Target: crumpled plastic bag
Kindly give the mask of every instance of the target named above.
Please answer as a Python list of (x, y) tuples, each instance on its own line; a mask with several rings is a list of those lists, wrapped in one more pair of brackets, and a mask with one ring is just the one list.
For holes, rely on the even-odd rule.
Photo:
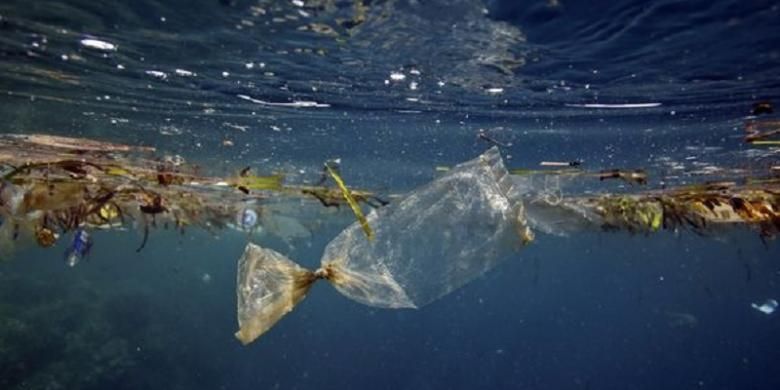
[(235, 335), (242, 343), (248, 344), (265, 332), (302, 300), (313, 283), (319, 279), (326, 279), (341, 293), (352, 299), (370, 306), (386, 308), (419, 308), (455, 290), (493, 268), (533, 238), (526, 224), (522, 203), (513, 192), (512, 183), (496, 147), (477, 158), (454, 167), (443, 176), (413, 191), (398, 202), (372, 212), (366, 217), (375, 234), (374, 240), (367, 240), (359, 223), (351, 224), (328, 244), (321, 259), (321, 268), (315, 271), (306, 270), (277, 252), (249, 243), (239, 262), (237, 283), (239, 331)]

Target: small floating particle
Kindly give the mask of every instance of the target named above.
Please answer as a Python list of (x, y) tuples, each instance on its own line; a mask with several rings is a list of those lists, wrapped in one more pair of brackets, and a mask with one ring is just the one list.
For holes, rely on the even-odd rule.
[(146, 74), (153, 77), (164, 80), (167, 79), (168, 75), (164, 72), (156, 70), (146, 70), (145, 73)]
[(559, 167), (577, 167), (583, 164), (579, 161), (571, 161), (567, 162), (559, 161), (543, 161), (539, 163), (540, 166)]
[(193, 72), (186, 70), (177, 68), (174, 72), (175, 72), (176, 75), (183, 77), (192, 77), (197, 75)]
[(81, 39), (80, 44), (87, 48), (104, 51), (117, 51), (117, 45), (104, 41), (96, 39), (91, 38)]
[(283, 107), (302, 108), (327, 108), (331, 105), (326, 103), (321, 103), (314, 101), (304, 101), (282, 102), (271, 102), (253, 98), (247, 95), (240, 94), (236, 96), (240, 99), (249, 101), (253, 103), (269, 106)]
[(322, 23), (312, 23), (308, 25), (309, 29), (314, 32), (323, 35), (334, 36), (338, 36), (338, 33), (330, 26), (326, 24)]
[(406, 75), (402, 73), (398, 72), (392, 72), (389, 77), (393, 81), (402, 81), (406, 79)]
[(491, 87), (493, 88), (489, 88), (485, 89), (486, 93), (494, 95), (501, 94), (504, 92), (504, 89), (499, 87)]
[(243, 126), (227, 122), (223, 122), (222, 125), (223, 126), (241, 131), (241, 132), (245, 132), (251, 127), (247, 126)]

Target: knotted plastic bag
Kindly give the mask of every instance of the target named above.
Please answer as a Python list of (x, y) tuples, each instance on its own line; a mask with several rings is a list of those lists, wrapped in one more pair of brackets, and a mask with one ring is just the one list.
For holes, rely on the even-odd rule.
[(522, 204), (513, 193), (512, 184), (496, 147), (479, 157), (455, 167), (436, 180), (411, 192), (399, 202), (371, 212), (366, 219), (374, 232), (374, 240), (367, 240), (359, 223), (350, 225), (328, 244), (321, 259), (321, 268), (315, 271), (306, 270), (277, 252), (250, 243), (240, 259), (237, 282), (239, 331), (235, 335), (244, 345), (257, 338), (302, 300), (310, 287), (317, 279), (326, 279), (347, 297), (370, 306), (386, 308), (419, 308), (451, 292), (493, 268), (533, 238), (526, 225)]

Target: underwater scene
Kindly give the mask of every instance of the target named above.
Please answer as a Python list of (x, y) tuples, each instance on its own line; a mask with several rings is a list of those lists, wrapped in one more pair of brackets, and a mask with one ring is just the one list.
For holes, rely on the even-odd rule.
[(780, 382), (780, 106), (780, 3), (775, 1), (371, 0), (2, 0), (0, 12), (0, 389), (779, 389)]

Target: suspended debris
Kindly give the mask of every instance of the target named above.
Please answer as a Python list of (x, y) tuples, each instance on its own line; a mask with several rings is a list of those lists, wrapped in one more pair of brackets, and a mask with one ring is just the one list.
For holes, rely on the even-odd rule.
[(85, 258), (89, 253), (93, 244), (89, 233), (83, 229), (78, 229), (75, 233), (72, 241), (65, 254), (65, 260), (67, 265), (73, 267), (81, 260)]
[[(238, 339), (247, 344), (268, 330), (303, 298), (312, 284), (323, 278), (349, 298), (368, 305), (387, 308), (417, 308), (434, 301), (485, 273), (535, 239), (533, 229), (555, 234), (594, 230), (621, 231), (640, 234), (686, 230), (705, 235), (737, 226), (756, 230), (762, 239), (774, 239), (780, 232), (780, 180), (776, 177), (723, 178), (685, 187), (618, 193), (588, 192), (584, 195), (565, 195), (560, 187), (560, 178), (585, 178), (595, 185), (604, 180), (616, 179), (639, 185), (648, 184), (645, 170), (608, 170), (589, 172), (572, 163), (546, 164), (560, 169), (522, 169), (507, 171), (496, 146), (474, 160), (443, 170), (437, 179), (403, 196), (390, 195), (392, 204), (370, 191), (349, 188), (333, 163), (324, 165), (324, 180), (316, 185), (286, 183), (282, 174), (259, 176), (246, 167), (230, 177), (207, 176), (195, 165), (154, 155), (155, 149), (45, 135), (0, 136), (0, 248), (3, 254), (17, 243), (32, 242), (42, 247), (54, 247), (61, 237), (71, 237), (64, 258), (71, 267), (88, 257), (93, 244), (91, 231), (137, 229), (143, 237), (137, 250), (142, 250), (155, 229), (184, 230), (195, 226), (209, 232), (229, 228), (252, 234), (271, 233), (289, 244), (292, 239), (311, 236), (310, 230), (327, 218), (336, 218), (335, 210), (347, 204), (357, 220), (327, 244), (318, 270), (305, 270), (281, 254), (250, 243), (238, 264)], [(771, 304), (756, 305), (756, 310), (769, 310)], [(365, 205), (374, 208), (367, 215), (362, 211)]]
[(751, 307), (767, 315), (773, 314), (777, 310), (779, 303), (774, 299), (768, 299), (761, 304), (751, 303)]
[(643, 170), (639, 170), (627, 171), (616, 169), (612, 169), (599, 172), (599, 180), (618, 179), (626, 182), (630, 184), (634, 184), (643, 185), (647, 184), (647, 174)]
[[(362, 236), (363, 223), (356, 222), (342, 232), (326, 246), (319, 269), (311, 271), (301, 267), (278, 252), (249, 243), (239, 261), (237, 283), (239, 331), (235, 335), (244, 344), (250, 343), (268, 330), (303, 299), (313, 283), (321, 279), (327, 280), (345, 296), (369, 306), (388, 308), (418, 308), (434, 301), (490, 270), (533, 238), (524, 221), (522, 204), (513, 196), (511, 179), (504, 167), (497, 149), (493, 148), (478, 158), (455, 167), (437, 180), (410, 193), (398, 202), (372, 212), (367, 219), (374, 228), (375, 240), (369, 241)], [(438, 245), (425, 245), (434, 241)]]
[(780, 145), (780, 120), (753, 120), (745, 122), (745, 133), (744, 142), (755, 145), (767, 145), (771, 146), (776, 145)]
[(356, 199), (354, 198), (341, 177), (332, 166), (326, 163), (325, 167), (327, 171), (342, 192), (344, 198), (352, 210), (361, 226), (366, 236), (369, 240), (373, 239), (374, 235), (372, 230)]

